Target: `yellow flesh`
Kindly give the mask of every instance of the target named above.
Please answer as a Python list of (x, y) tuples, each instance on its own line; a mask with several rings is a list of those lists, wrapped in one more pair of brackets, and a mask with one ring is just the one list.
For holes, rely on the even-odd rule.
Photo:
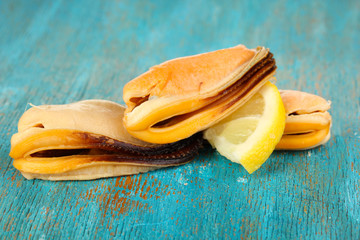
[(33, 134), (28, 137), (23, 139), (15, 145), (13, 146), (9, 155), (13, 158), (16, 159), (29, 156), (33, 153), (45, 150), (62, 149), (80, 149), (89, 148), (91, 145), (84, 143), (84, 139), (82, 139), (80, 134), (77, 131), (65, 129), (40, 129)]
[(326, 128), (319, 130), (315, 130), (307, 133), (295, 134), (284, 134), (276, 147), (276, 149), (281, 150), (298, 150), (311, 148), (317, 146), (322, 143), (327, 136), (328, 136), (330, 128), (330, 124)]
[(315, 122), (311, 123), (290, 122), (286, 122), (284, 133), (285, 134), (291, 134), (304, 133), (317, 130), (321, 130), (327, 128), (328, 126), (328, 124), (324, 124)]
[[(143, 164), (129, 163), (114, 162), (100, 161), (105, 157), (102, 155), (95, 155), (91, 156), (81, 155), (77, 155), (76, 157), (72, 156), (68, 156), (52, 158), (33, 158), (35, 157), (28, 158), (24, 158), (14, 159), (13, 166), (20, 171), (29, 173), (40, 174), (57, 174), (92, 166), (114, 165), (131, 166), (139, 166), (143, 168), (156, 168), (156, 166), (152, 165), (147, 166)], [(166, 167), (165, 165), (160, 167)]]
[(294, 150), (307, 149), (315, 147), (325, 143), (330, 137), (331, 117), (328, 112), (320, 112), (316, 111), (316, 112), (300, 114), (298, 115), (291, 115), (287, 116), (287, 118), (284, 133), (282, 139), (276, 147), (276, 149), (283, 150)]
[(65, 156), (67, 157), (45, 158), (24, 158), (14, 159), (13, 165), (17, 169), (21, 171), (32, 173), (51, 174), (61, 173), (87, 166), (94, 164), (105, 164), (102, 162), (92, 162), (95, 156), (76, 156), (76, 158), (73, 156)]

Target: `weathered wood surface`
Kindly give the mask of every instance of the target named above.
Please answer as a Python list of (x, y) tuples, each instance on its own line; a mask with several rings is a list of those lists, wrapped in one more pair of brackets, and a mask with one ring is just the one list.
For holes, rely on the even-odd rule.
[[(168, 238), (217, 239), (261, 238), (268, 239), (360, 239), (360, 93), (360, 1), (135, 1), (12, 1), (0, 1), (0, 177), (0, 238), (69, 239), (145, 239)], [(250, 176), (240, 165), (231, 163), (210, 149), (205, 149), (195, 161), (187, 165), (134, 176), (79, 182), (74, 181), (56, 182), (26, 180), (13, 168), (9, 153), (11, 135), (16, 132), (17, 121), (29, 104), (58, 104), (93, 98), (107, 99), (122, 102), (122, 88), (125, 83), (151, 66), (171, 58), (232, 46), (240, 43), (253, 47), (263, 45), (269, 47), (274, 54), (278, 64), (277, 85), (284, 89), (297, 89), (318, 94), (332, 100), (333, 127), (331, 140), (325, 146), (306, 151), (274, 153), (261, 169)]]

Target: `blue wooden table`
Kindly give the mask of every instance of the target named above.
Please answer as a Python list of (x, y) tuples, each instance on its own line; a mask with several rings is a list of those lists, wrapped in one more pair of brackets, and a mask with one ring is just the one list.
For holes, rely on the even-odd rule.
[[(0, 238), (15, 239), (112, 239), (247, 239), (360, 239), (360, 39), (360, 1), (135, 1), (53, 1), (1, 0), (0, 6)], [(133, 176), (87, 181), (54, 182), (24, 179), (14, 168), (9, 153), (11, 135), (15, 133), (18, 119), (30, 104), (59, 104), (94, 98), (107, 99), (122, 103), (122, 88), (126, 82), (147, 70), (151, 66), (172, 58), (233, 46), (242, 43), (249, 47), (264, 46), (269, 47), (277, 59), (277, 85), (283, 89), (296, 89), (318, 94), (332, 101), (331, 113), (333, 117), (332, 137), (326, 145), (312, 150), (291, 152), (274, 152), (261, 169), (250, 175), (240, 166), (230, 162), (209, 148), (205, 148), (194, 161), (186, 165)]]

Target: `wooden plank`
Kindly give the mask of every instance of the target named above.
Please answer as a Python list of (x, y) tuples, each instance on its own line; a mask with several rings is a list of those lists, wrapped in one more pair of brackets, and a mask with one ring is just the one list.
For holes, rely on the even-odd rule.
[[(214, 1), (182, 1), (171, 3), (167, 1), (118, 1), (17, 1), (0, 1), (0, 160), (0, 238), (69, 239), (89, 238), (104, 239), (152, 239), (156, 238), (225, 239), (239, 238), (284, 239), (302, 238), (307, 239), (360, 239), (360, 161), (360, 110), (359, 83), (360, 1), (333, 2), (313, 1), (290, 2), (278, 1), (230, 1), (221, 3)], [(321, 95), (332, 100), (331, 113), (333, 117), (332, 137), (327, 145), (311, 150), (294, 152), (279, 151), (273, 154), (260, 170), (250, 175), (239, 165), (231, 163), (209, 148), (205, 148), (194, 161), (181, 167), (165, 169), (141, 175), (79, 182), (74, 181), (52, 182), (25, 179), (14, 169), (8, 156), (11, 135), (16, 132), (17, 121), (29, 104), (58, 104), (93, 98), (108, 99), (122, 103), (122, 89), (125, 83), (154, 65), (171, 58), (232, 46), (240, 43), (253, 47), (263, 45), (269, 47), (274, 54), (278, 64), (277, 85), (281, 88), (303, 90)]]

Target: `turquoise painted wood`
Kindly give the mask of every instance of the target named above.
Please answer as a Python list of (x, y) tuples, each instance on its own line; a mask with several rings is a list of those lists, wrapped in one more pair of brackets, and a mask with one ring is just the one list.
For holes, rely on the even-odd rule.
[[(56, 1), (1, 0), (0, 5), (0, 231), (0, 238), (17, 239), (234, 239), (360, 239), (360, 71), (360, 1), (355, 1), (169, 1)], [(318, 94), (332, 101), (331, 113), (333, 117), (332, 139), (326, 145), (312, 150), (292, 152), (275, 152), (260, 170), (250, 175), (239, 165), (231, 163), (208, 147), (191, 163), (180, 167), (165, 169), (140, 175), (80, 182), (73, 181), (57, 182), (26, 180), (13, 168), (9, 153), (11, 135), (16, 132), (17, 121), (30, 104), (58, 104), (93, 98), (108, 99), (122, 103), (122, 89), (125, 83), (154, 65), (172, 58), (233, 46), (241, 43), (253, 48), (262, 45), (270, 48), (275, 55), (278, 67), (277, 84), (281, 89), (296, 89)]]

